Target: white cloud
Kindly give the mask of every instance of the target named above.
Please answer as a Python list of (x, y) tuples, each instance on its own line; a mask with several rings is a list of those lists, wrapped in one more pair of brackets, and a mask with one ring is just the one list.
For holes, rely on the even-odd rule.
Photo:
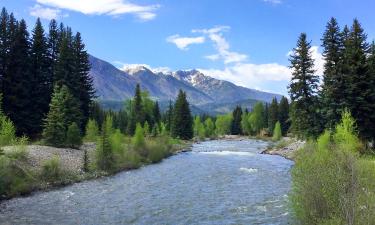
[(49, 20), (54, 19), (56, 19), (63, 16), (67, 16), (66, 14), (64, 15), (61, 14), (61, 10), (52, 8), (44, 7), (38, 4), (37, 4), (30, 8), (30, 15), (36, 17)]
[(205, 42), (205, 37), (201, 36), (197, 37), (181, 37), (177, 34), (178, 35), (173, 35), (166, 38), (167, 42), (174, 43), (179, 49), (183, 50), (187, 50), (189, 45), (194, 44), (200, 44)]
[(205, 58), (215, 61), (219, 59), (223, 60), (225, 64), (234, 63), (245, 61), (248, 57), (247, 55), (232, 51), (230, 51), (230, 46), (226, 39), (223, 36), (223, 32), (229, 31), (231, 27), (227, 26), (216, 26), (216, 27), (209, 29), (200, 29), (192, 30), (193, 33), (202, 33), (208, 35), (209, 39), (214, 43), (214, 47), (219, 52), (216, 54), (205, 56)]
[(144, 5), (146, 6), (139, 5), (122, 0), (35, 0), (40, 4), (47, 6), (52, 7), (80, 12), (84, 14), (91, 15), (110, 15), (114, 16), (124, 14), (132, 14), (143, 21), (155, 19), (156, 15), (155, 11), (161, 6), (157, 5)]
[(277, 5), (275, 4), (280, 4), (283, 2), (280, 0), (263, 0), (264, 2), (273, 4)]
[(324, 67), (325, 61), (323, 56), (319, 51), (319, 46), (312, 46), (311, 49), (311, 55), (314, 60), (314, 68), (316, 72), (315, 73), (320, 76), (322, 76), (324, 71)]

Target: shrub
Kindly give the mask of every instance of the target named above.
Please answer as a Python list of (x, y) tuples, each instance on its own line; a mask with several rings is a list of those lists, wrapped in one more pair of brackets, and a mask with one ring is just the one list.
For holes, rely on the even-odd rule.
[(155, 163), (162, 161), (169, 153), (168, 148), (168, 143), (160, 139), (157, 139), (153, 140), (149, 140), (146, 142), (146, 146), (148, 154), (147, 158), (148, 158), (150, 162)]
[(87, 124), (86, 127), (86, 132), (85, 141), (92, 142), (96, 142), (99, 134), (99, 129), (97, 124), (95, 120), (91, 119), (90, 119)]
[(138, 123), (137, 122), (135, 133), (132, 139), (132, 144), (134, 148), (141, 156), (146, 157), (147, 157), (147, 153), (145, 147), (145, 143), (144, 134), (142, 126)]
[(15, 138), (15, 127), (11, 120), (5, 116), (0, 113), (0, 146), (10, 145)]
[(148, 122), (146, 121), (144, 124), (143, 130), (144, 134), (144, 136), (148, 136), (150, 134), (150, 130)]
[(28, 138), (24, 136), (23, 137), (16, 139), (13, 143), (12, 150), (7, 153), (7, 155), (8, 157), (16, 160), (23, 161), (23, 162), (27, 160), (28, 153), (27, 148)]
[(278, 120), (275, 125), (275, 128), (274, 128), (272, 140), (274, 141), (278, 141), (282, 138), (281, 127), (280, 123)]
[(115, 169), (115, 161), (113, 152), (109, 138), (106, 132), (106, 129), (104, 129), (101, 136), (98, 141), (97, 145), (96, 154), (96, 165), (100, 170), (109, 171)]
[(59, 158), (56, 156), (54, 156), (54, 157), (50, 159), (45, 161), (42, 165), (42, 170), (41, 175), (42, 177), (45, 181), (54, 182), (59, 180), (61, 175), (62, 175), (62, 172)]
[(115, 129), (117, 130), (110, 136), (110, 141), (111, 147), (114, 153), (115, 153), (120, 156), (122, 156), (124, 153), (125, 147), (124, 149), (124, 144), (125, 140), (124, 136), (119, 129)]
[(371, 224), (371, 221), (375, 221), (375, 181), (375, 164), (369, 160), (360, 158), (359, 152), (361, 144), (357, 138), (353, 120), (349, 113), (344, 112), (341, 123), (337, 127), (333, 134), (327, 131), (323, 135), (318, 138), (317, 142), (310, 142), (298, 153), (295, 165), (292, 171), (293, 183), (290, 197), (292, 206), (296, 219), (302, 224), (359, 224)]
[(85, 148), (83, 158), (83, 168), (82, 168), (84, 172), (89, 172), (89, 159), (87, 150)]
[(77, 124), (76, 123), (72, 123), (68, 128), (66, 136), (66, 145), (72, 148), (78, 148), (81, 146), (82, 142), (82, 138), (80, 132), (80, 131)]

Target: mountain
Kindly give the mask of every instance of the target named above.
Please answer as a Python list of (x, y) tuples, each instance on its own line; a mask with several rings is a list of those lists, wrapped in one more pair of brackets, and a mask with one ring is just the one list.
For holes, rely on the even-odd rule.
[(146, 89), (152, 98), (159, 101), (164, 104), (171, 100), (175, 99), (180, 89), (185, 91), (189, 101), (194, 107), (192, 107), (196, 113), (200, 113), (205, 112), (213, 114), (228, 112), (238, 104), (244, 107), (250, 108), (257, 101), (270, 102), (274, 97), (281, 98), (281, 95), (274, 94), (260, 91), (238, 86), (230, 82), (216, 79), (208, 76), (197, 70), (178, 71), (165, 73), (161, 72), (155, 72), (144, 66), (133, 66), (121, 70), (109, 63), (90, 55), (89, 59), (91, 66), (90, 75), (93, 79), (98, 99), (106, 105), (116, 106), (114, 108), (121, 107), (121, 103), (126, 99), (133, 97), (136, 84), (139, 83), (142, 89)]

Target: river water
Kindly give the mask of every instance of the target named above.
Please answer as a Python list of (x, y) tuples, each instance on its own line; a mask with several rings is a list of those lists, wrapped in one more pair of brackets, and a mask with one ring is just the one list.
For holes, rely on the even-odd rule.
[(254, 140), (236, 140), (230, 141), (220, 140), (218, 141), (209, 141), (193, 145), (192, 151), (173, 156), (158, 164), (150, 165), (136, 170), (120, 173), (114, 176), (80, 183), (47, 192), (40, 192), (28, 197), (12, 199), (1, 205), (0, 218), (0, 224), (34, 224), (38, 225), (51, 224), (169, 224), (280, 224), (290, 224), (287, 202), (287, 195), (291, 184), (290, 169), (293, 163), (279, 156), (263, 155), (259, 153), (267, 146), (266, 142)]

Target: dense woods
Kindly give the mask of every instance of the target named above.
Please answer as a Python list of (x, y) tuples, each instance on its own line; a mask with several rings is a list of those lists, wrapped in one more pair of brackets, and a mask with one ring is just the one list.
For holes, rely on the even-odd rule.
[(295, 220), (300, 224), (372, 224), (375, 219), (374, 207), (375, 203), (374, 186), (375, 167), (373, 162), (375, 96), (374, 42), (368, 44), (366, 34), (356, 18), (351, 27), (345, 26), (342, 31), (334, 17), (327, 24), (322, 40), (323, 54), (325, 61), (323, 78), (321, 86), (318, 74), (314, 70), (314, 61), (311, 54), (311, 46), (306, 34), (302, 33), (299, 38), (290, 60), (293, 73), (289, 90), (292, 102), (290, 110), (291, 126), (291, 131), (299, 137), (309, 140), (304, 148), (299, 151), (296, 158), (296, 163), (292, 171), (293, 183), (290, 198)]

